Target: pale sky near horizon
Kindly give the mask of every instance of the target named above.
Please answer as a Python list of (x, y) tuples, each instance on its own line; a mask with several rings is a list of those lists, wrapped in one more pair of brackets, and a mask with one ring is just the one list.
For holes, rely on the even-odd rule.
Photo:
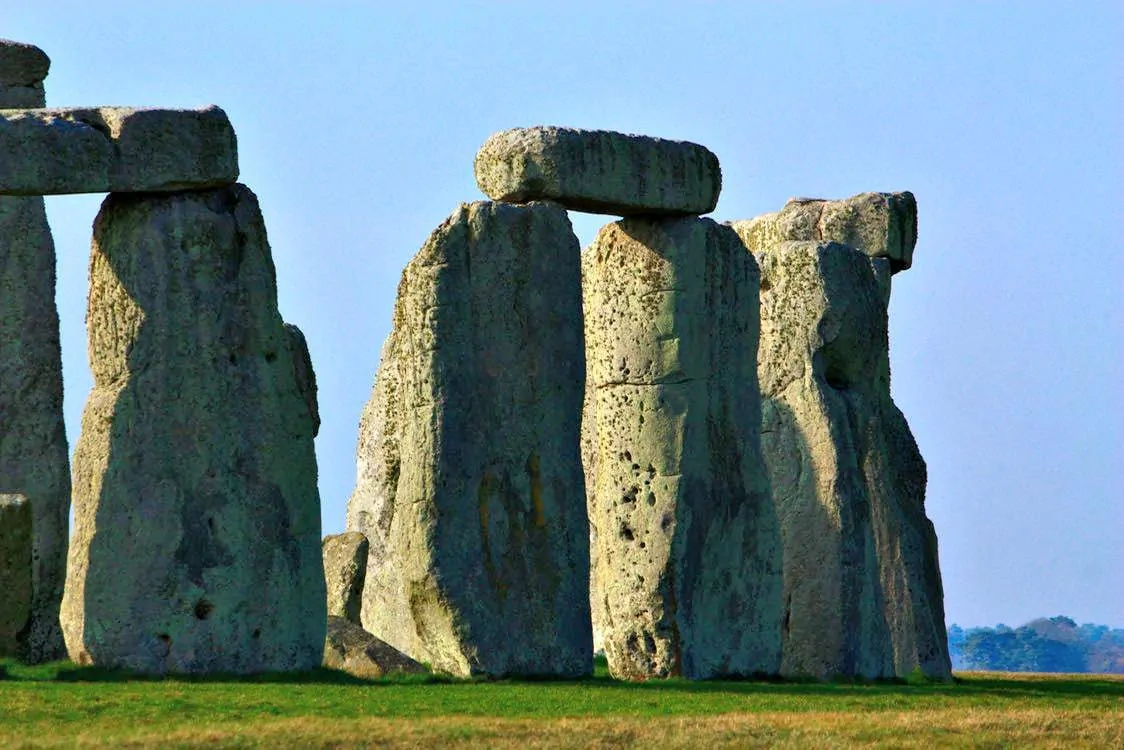
[[(37, 44), (53, 59), (46, 85), (49, 106), (105, 104), (183, 107), (219, 104), (238, 130), (242, 179), (261, 199), (277, 267), (281, 313), (305, 332), (316, 368), (323, 425), (317, 441), (324, 533), (341, 532), (354, 479), (358, 413), (370, 393), (401, 270), (431, 232), (459, 203), (483, 199), (472, 177), (472, 159), (487, 135), (509, 127), (542, 124), (608, 129), (696, 141), (711, 148), (723, 162), (724, 189), (714, 219), (742, 219), (780, 208), (789, 196), (843, 197), (868, 190), (911, 190), (918, 196), (920, 233), (913, 269), (895, 276), (891, 311), (893, 390), (929, 465), (928, 511), (938, 530), (948, 623), (1011, 626), (1056, 613), (1124, 628), (1124, 253), (1119, 246), (1124, 220), (1124, 2), (969, 2), (558, 2), (80, 2), (0, 0), (0, 37)], [(48, 212), (57, 245), (68, 437), (73, 449), (90, 380), (85, 354), (84, 316), (90, 228), (102, 196), (48, 198)], [(583, 245), (612, 217), (570, 215)]]

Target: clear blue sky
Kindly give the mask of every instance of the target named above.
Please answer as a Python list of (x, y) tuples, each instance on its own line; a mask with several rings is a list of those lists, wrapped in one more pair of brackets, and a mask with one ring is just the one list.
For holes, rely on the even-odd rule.
[[(427, 236), (460, 202), (482, 199), (472, 177), (473, 154), (490, 133), (513, 126), (552, 124), (611, 129), (698, 141), (720, 155), (725, 185), (715, 218), (739, 219), (778, 209), (790, 195), (841, 197), (868, 190), (913, 190), (920, 205), (920, 236), (913, 269), (895, 277), (891, 315), (893, 389), (929, 464), (928, 510), (938, 529), (949, 621), (967, 625), (1021, 622), (1053, 613), (1124, 627), (1124, 253), (1120, 241), (1124, 226), (1124, 2), (519, 3), (75, 2), (0, 0), (0, 36), (39, 44), (54, 61), (46, 83), (49, 105), (223, 106), (238, 130), (243, 181), (260, 195), (278, 268), (281, 310), (307, 334), (318, 377), (323, 427), (317, 442), (325, 534), (342, 530), (354, 476), (358, 416), (372, 385), (400, 271)], [(73, 447), (89, 385), (83, 325), (90, 226), (101, 196), (48, 199), (58, 256), (68, 432)], [(572, 215), (584, 245), (609, 218)]]

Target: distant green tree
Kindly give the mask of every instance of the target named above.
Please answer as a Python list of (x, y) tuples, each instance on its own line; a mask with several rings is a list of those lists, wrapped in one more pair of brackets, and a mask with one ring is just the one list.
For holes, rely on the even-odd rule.
[(955, 669), (1025, 672), (1077, 672), (1124, 673), (1124, 630), (1093, 624), (1078, 625), (1071, 617), (1059, 616), (1036, 619), (1016, 629), (1000, 624), (993, 628), (972, 628), (966, 630), (955, 624), (949, 628), (949, 647)]

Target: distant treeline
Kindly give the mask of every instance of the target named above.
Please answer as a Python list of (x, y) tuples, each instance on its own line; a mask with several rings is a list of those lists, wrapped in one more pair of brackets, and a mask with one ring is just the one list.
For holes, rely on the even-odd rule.
[(966, 629), (954, 624), (948, 628), (950, 653), (954, 670), (983, 670), (1021, 672), (1124, 673), (1124, 629), (1092, 624), (1079, 625), (1067, 616), (1036, 619), (1016, 629), (1000, 624), (993, 628), (983, 627)]

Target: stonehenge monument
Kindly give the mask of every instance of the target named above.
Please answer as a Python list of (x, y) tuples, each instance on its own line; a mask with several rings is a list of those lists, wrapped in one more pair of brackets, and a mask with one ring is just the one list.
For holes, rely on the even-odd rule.
[(361, 619), (366, 630), (414, 659), (457, 675), (577, 677), (591, 673), (593, 656), (588, 591), (588, 523), (579, 442), (585, 368), (583, 345), (579, 246), (564, 209), (551, 202), (520, 205), (480, 202), (461, 206), (435, 230), (404, 271), (394, 309), (394, 327), (384, 348), (376, 385), (361, 420), (358, 482), (348, 506), (348, 529), (366, 534), (370, 548)]
[[(0, 39), (0, 657), (39, 662), (69, 655), (74, 662), (155, 674), (249, 673), (331, 667), (364, 677), (429, 668), (459, 676), (580, 678), (592, 672), (595, 628), (614, 677), (627, 679), (765, 677), (950, 679), (936, 534), (925, 512), (926, 464), (890, 390), (888, 311), (893, 275), (912, 267), (918, 208), (913, 194), (868, 192), (839, 200), (795, 198), (775, 213), (723, 224), (711, 219), (723, 182), (718, 156), (701, 145), (604, 131), (532, 126), (495, 133), (475, 156), (474, 173), (487, 200), (462, 204), (435, 229), (403, 271), (373, 387), (359, 423), (356, 484), (347, 508), (347, 532), (322, 539), (314, 441), (321, 419), (313, 361), (303, 332), (280, 317), (274, 264), (258, 199), (238, 178), (237, 138), (223, 109), (45, 108), (46, 55), (34, 46)], [(89, 268), (88, 355), (94, 377), (72, 463), (64, 429), (54, 250), (42, 196), (108, 192), (94, 225)], [(582, 252), (568, 210), (615, 216)]]
[[(71, 489), (68, 447), (63, 418), (63, 387), (58, 315), (55, 300), (56, 268), (55, 251), (42, 196), (11, 197), (0, 177), (0, 494), (14, 493), (26, 497), (33, 520), (32, 587), (29, 621), (20, 626), (18, 656), (32, 663), (61, 658), (65, 652), (58, 618), (66, 571), (68, 517)], [(35, 46), (0, 40), (0, 111), (10, 107), (41, 107), (45, 104), (43, 82), (50, 65), (48, 57)], [(0, 146), (0, 172), (5, 172), (15, 155), (5, 146)]]

